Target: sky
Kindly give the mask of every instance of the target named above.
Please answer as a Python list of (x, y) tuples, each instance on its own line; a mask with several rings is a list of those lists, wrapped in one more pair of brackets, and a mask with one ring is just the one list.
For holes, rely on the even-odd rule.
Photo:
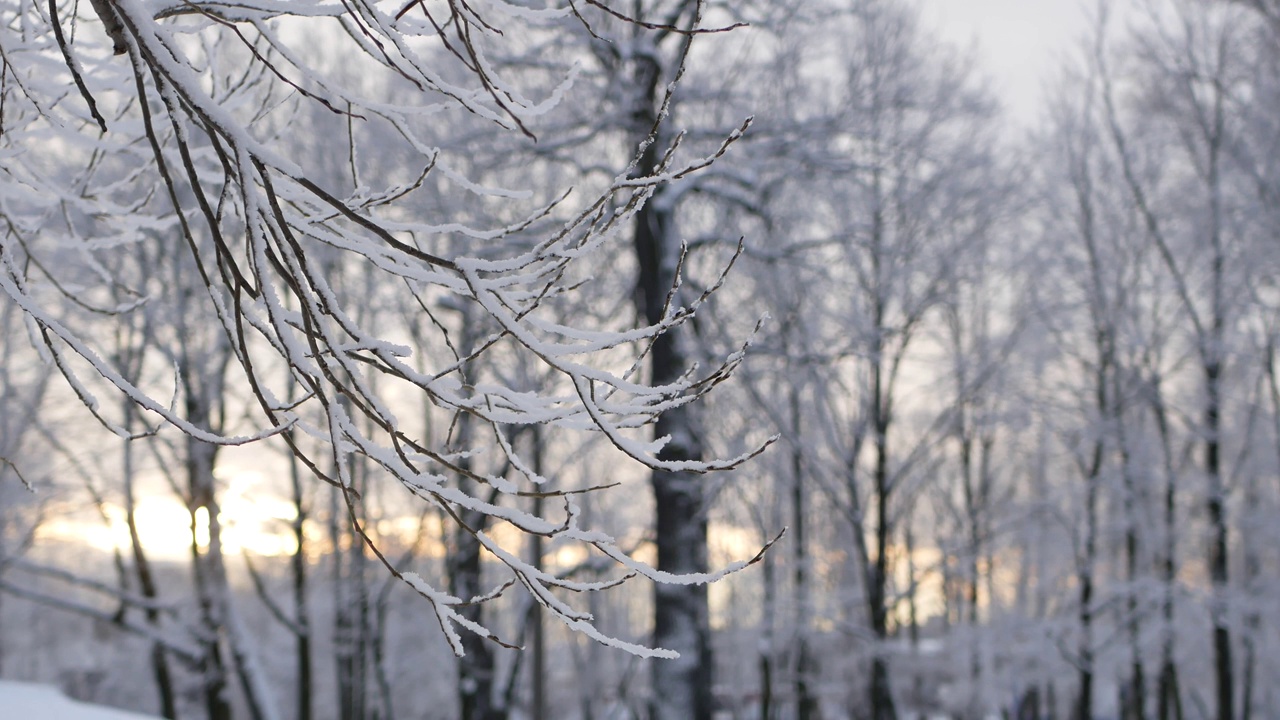
[(919, 0), (926, 25), (937, 29), (946, 40), (963, 48), (976, 46), (983, 71), (992, 79), (994, 88), (1014, 120), (1028, 126), (1037, 119), (1042, 105), (1041, 81), (1050, 76), (1059, 59), (1074, 50), (1088, 29), (1089, 0)]

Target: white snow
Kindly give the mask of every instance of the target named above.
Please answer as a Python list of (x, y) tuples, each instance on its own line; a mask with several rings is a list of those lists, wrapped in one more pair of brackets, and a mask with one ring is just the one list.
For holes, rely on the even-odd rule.
[(42, 720), (156, 720), (155, 716), (144, 715), (108, 707), (77, 702), (68, 698), (52, 686), (33, 683), (10, 681), (0, 681), (0, 705), (6, 718), (38, 718)]

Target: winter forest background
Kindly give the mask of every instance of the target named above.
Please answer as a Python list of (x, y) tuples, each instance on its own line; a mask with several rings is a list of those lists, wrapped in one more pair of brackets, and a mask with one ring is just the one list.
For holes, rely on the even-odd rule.
[(1280, 4), (1272, 0), (1130, 0), (1088, 6), (1089, 28), (1057, 62), (1032, 123), (1014, 122), (973, 51), (947, 45), (908, 0), (241, 0), (0, 0), (0, 643), (0, 679), (49, 682), (73, 697), (173, 718), (595, 718), (1093, 718), (1280, 718), (1280, 235)]

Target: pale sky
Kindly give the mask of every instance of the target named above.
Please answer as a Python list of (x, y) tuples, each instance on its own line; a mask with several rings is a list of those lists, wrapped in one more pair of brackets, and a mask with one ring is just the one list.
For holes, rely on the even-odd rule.
[(1059, 58), (1078, 48), (1080, 38), (1087, 33), (1089, 0), (920, 0), (925, 24), (940, 31), (944, 39), (965, 49), (976, 43), (983, 71), (993, 80), (995, 90), (1016, 121), (1025, 125), (1034, 122), (1040, 113), (1043, 79), (1050, 76)]

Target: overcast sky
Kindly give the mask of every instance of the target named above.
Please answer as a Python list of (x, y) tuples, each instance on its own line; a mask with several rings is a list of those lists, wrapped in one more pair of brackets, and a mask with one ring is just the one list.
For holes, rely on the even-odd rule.
[(976, 42), (984, 71), (994, 80), (996, 92), (1017, 121), (1029, 125), (1040, 113), (1041, 79), (1051, 72), (1060, 57), (1074, 49), (1088, 28), (1087, 0), (920, 0), (926, 25), (939, 29), (945, 39), (965, 49)]

